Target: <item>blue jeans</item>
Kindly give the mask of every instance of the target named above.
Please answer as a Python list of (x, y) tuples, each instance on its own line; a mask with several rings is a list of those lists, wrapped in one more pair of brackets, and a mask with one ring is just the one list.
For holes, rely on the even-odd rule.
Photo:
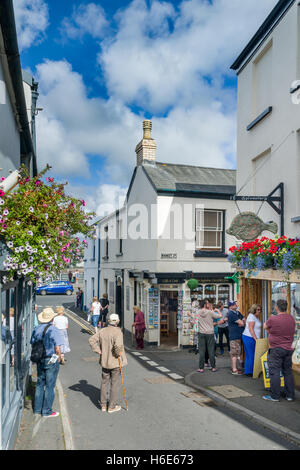
[(51, 415), (53, 411), (52, 407), (55, 395), (55, 387), (60, 365), (58, 361), (54, 364), (49, 364), (50, 357), (44, 359), (37, 364), (37, 382), (35, 394), (34, 407), (34, 414), (41, 414), (45, 416)]

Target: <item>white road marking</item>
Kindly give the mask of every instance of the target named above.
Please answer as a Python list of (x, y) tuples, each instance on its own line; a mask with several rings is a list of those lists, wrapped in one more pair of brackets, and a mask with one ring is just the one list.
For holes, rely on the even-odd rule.
[(144, 356), (140, 356), (139, 358), (145, 361), (149, 361), (150, 359), (148, 357)]
[(164, 367), (155, 367), (162, 372), (170, 372), (170, 370)]
[(175, 373), (172, 373), (168, 374), (170, 377), (176, 380), (180, 380), (184, 378), (183, 377)]
[(147, 363), (151, 366), (158, 366), (158, 364), (156, 362), (150, 361), (148, 362)]
[(132, 354), (138, 356), (142, 356), (142, 354), (138, 352), (132, 352)]

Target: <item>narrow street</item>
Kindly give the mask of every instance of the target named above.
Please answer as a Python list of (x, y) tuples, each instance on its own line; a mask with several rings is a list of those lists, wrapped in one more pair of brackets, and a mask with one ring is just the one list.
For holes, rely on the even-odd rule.
[[(271, 450), (296, 449), (294, 445), (257, 425), (238, 415), (234, 416), (230, 411), (204, 397), (184, 396), (189, 392), (194, 392), (191, 388), (186, 386), (177, 371), (172, 370), (173, 361), (164, 360), (163, 369), (157, 369), (158, 363), (153, 368), (146, 355), (144, 360), (131, 352), (127, 352), (128, 366), (124, 371), (125, 385), (129, 409), (127, 413), (121, 388), (120, 392), (122, 411), (113, 415), (101, 413), (98, 400), (101, 372), (97, 357), (91, 350), (88, 343), (89, 334), (80, 324), (80, 320), (76, 321), (69, 319), (69, 335), (71, 351), (67, 356), (67, 364), (61, 367), (59, 378), (62, 386), (69, 417), (75, 450), (149, 450), (153, 449), (186, 450), (217, 450), (262, 449)], [(37, 297), (38, 307), (55, 306), (70, 302), (70, 298), (59, 296)], [(193, 355), (188, 355), (191, 361), (190, 368), (194, 367), (195, 359)], [(174, 379), (168, 376), (175, 371)], [(175, 359), (176, 352), (171, 356)], [(201, 403), (196, 403), (195, 398)]]

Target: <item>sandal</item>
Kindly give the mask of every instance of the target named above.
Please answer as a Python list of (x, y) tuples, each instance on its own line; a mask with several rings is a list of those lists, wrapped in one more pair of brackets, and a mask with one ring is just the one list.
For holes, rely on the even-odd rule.
[(198, 369), (197, 372), (200, 373), (204, 373), (204, 370), (202, 369)]
[(217, 370), (218, 369), (215, 368), (211, 369), (211, 372), (217, 372)]
[(232, 369), (232, 373), (231, 371), (232, 375), (237, 375), (235, 376), (240, 375), (242, 374), (242, 372), (238, 370), (234, 371)]

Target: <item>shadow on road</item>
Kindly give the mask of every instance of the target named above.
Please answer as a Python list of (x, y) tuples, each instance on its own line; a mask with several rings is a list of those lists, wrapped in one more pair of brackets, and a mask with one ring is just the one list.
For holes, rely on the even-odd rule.
[(79, 383), (69, 387), (70, 390), (74, 391), (79, 392), (88, 397), (95, 406), (99, 409), (101, 409), (99, 401), (100, 393), (100, 392), (99, 388), (89, 384), (86, 380), (80, 380)]

